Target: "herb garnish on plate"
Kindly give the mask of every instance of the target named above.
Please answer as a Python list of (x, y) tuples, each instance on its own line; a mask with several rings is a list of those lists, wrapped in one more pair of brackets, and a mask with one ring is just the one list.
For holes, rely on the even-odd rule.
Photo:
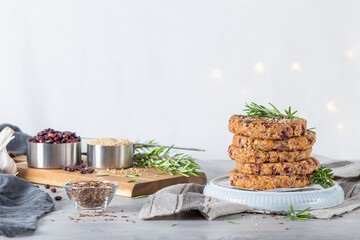
[(326, 187), (331, 187), (334, 185), (333, 182), (334, 177), (332, 171), (332, 169), (321, 166), (318, 170), (317, 172), (311, 174), (311, 181), (316, 184), (318, 184), (325, 188)]

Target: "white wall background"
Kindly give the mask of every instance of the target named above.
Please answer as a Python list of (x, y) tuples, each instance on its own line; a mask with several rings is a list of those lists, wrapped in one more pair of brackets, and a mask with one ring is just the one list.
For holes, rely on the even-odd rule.
[(258, 1), (152, 0), (100, 1), (78, 0), (58, 1), (0, 0), (0, 122), (8, 122), (19, 125), (24, 131), (33, 134), (44, 128), (50, 127), (62, 130), (72, 130), (84, 137), (101, 137), (112, 136), (140, 140), (156, 139), (162, 143), (204, 148), (206, 153), (195, 154), (201, 159), (227, 159), (227, 147), (231, 141), (231, 135), (227, 130), (228, 120), (233, 113), (240, 113), (246, 100), (264, 104), (271, 102), (282, 108), (289, 106), (299, 110), (299, 114), (307, 119), (310, 127), (316, 127), (318, 139), (313, 152), (330, 157), (346, 159), (359, 159), (360, 77), (360, 1), (309, 0), (293, 1)]

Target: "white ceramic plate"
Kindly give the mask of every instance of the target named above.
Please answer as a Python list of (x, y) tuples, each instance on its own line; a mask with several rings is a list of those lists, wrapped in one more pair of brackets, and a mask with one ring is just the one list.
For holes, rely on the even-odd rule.
[(341, 187), (335, 182), (333, 187), (324, 189), (317, 189), (316, 184), (313, 189), (308, 189), (306, 188), (302, 191), (293, 191), (289, 192), (285, 191), (274, 192), (268, 191), (254, 191), (244, 190), (231, 186), (228, 175), (211, 180), (210, 183), (205, 186), (204, 193), (206, 196), (216, 198), (222, 201), (228, 201), (247, 205), (255, 209), (263, 210), (262, 209), (277, 211), (282, 210), (290, 210), (290, 203), (295, 210), (301, 210), (310, 207), (313, 209), (320, 209), (332, 207), (341, 204), (344, 200), (344, 193)]

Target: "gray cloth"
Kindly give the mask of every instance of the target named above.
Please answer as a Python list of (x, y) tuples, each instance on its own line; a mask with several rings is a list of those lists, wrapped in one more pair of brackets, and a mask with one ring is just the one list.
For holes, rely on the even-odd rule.
[[(216, 199), (207, 197), (203, 193), (204, 186), (196, 184), (177, 184), (163, 189), (150, 196), (147, 202), (143, 207), (140, 213), (140, 219), (151, 219), (151, 218), (171, 215), (192, 210), (198, 210), (207, 220), (212, 220), (218, 217), (245, 212), (267, 213), (284, 215), (290, 214), (286, 211), (278, 211), (274, 212), (254, 210), (244, 205), (227, 202), (221, 202)], [(353, 210), (360, 207), (360, 163), (356, 163), (348, 161), (334, 161), (324, 165), (327, 167), (332, 168), (337, 181), (343, 189), (345, 193), (345, 201), (341, 205), (328, 209), (313, 210), (308, 212), (309, 213), (320, 219), (327, 219)]]
[(44, 214), (51, 211), (54, 205), (54, 203), (48, 193), (35, 187), (31, 183), (12, 175), (4, 174), (0, 174), (0, 234), (10, 237), (14, 237), (18, 234), (28, 230), (35, 230), (37, 225), (37, 219)]
[(24, 133), (16, 126), (9, 124), (1, 124), (0, 127), (0, 131), (2, 131), (5, 127), (9, 127), (13, 129), (15, 131), (14, 134), (15, 138), (11, 141), (9, 143), (7, 146), (7, 151), (10, 151), (16, 154), (17, 155), (25, 155), (27, 152), (27, 147), (26, 140), (30, 138), (31, 136)]

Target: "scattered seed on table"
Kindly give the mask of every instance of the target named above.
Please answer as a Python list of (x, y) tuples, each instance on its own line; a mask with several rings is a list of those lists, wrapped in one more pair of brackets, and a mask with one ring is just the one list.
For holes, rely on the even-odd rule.
[(283, 224), (285, 223), (279, 222), (279, 224)]
[(36, 185), (35, 187), (38, 188), (40, 187)]
[(135, 223), (137, 223), (133, 220), (130, 222)]
[(285, 228), (285, 230), (289, 230), (289, 228)]
[(55, 193), (57, 191), (56, 188), (52, 188), (51, 191), (51, 192)]
[(55, 200), (59, 201), (63, 198), (61, 196), (57, 196), (56, 195)]
[(90, 220), (93, 222), (95, 222), (95, 220)]
[(50, 186), (51, 185), (47, 184), (43, 186), (47, 189), (51, 188), (50, 187)]
[(273, 217), (276, 215), (272, 214), (269, 216)]
[(51, 221), (56, 221), (53, 219), (51, 219)]

